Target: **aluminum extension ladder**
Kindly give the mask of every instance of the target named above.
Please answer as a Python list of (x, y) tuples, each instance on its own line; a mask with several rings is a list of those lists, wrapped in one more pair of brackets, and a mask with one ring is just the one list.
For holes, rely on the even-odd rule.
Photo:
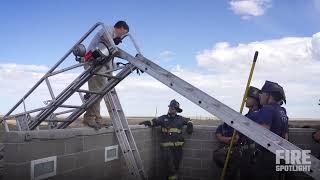
[[(171, 73), (144, 57), (140, 53), (136, 56), (133, 56), (121, 49), (111, 45), (108, 49), (114, 49), (112, 56), (128, 61), (129, 64), (123, 67), (121, 71), (113, 78), (110, 79), (105, 87), (99, 92), (90, 96), (91, 102), (95, 102), (103, 94), (107, 94), (105, 97), (106, 102), (110, 102), (114, 105), (108, 108), (109, 112), (111, 107), (112, 112), (109, 116), (119, 116), (114, 126), (119, 126), (119, 129), (126, 131), (125, 123), (120, 125), (119, 121), (125, 121), (125, 118), (121, 117), (123, 113), (116, 113), (116, 110), (120, 108), (116, 94), (111, 93), (113, 88), (123, 79), (128, 76), (131, 72), (137, 68), (152, 76), (159, 81), (210, 113), (214, 115), (235, 129), (275, 154), (276, 150), (303, 150), (284, 139), (273, 133), (267, 129), (252, 121), (241, 114), (215, 99), (199, 89), (195, 87)], [(86, 107), (91, 104), (88, 101), (78, 108), (73, 108), (72, 114), (65, 119), (65, 122), (59, 122), (57, 128), (65, 128), (84, 112)], [(320, 162), (318, 159), (311, 155), (311, 168), (310, 172), (304, 172), (307, 174), (316, 179), (320, 179)], [(4, 117), (4, 120), (8, 119), (17, 105)], [(40, 123), (34, 123), (31, 129), (35, 129)], [(45, 120), (43, 114), (42, 119), (38, 118), (36, 120), (41, 122)], [(18, 114), (25, 116), (28, 111)], [(26, 96), (19, 101), (21, 105)], [(41, 79), (42, 81), (46, 80), (46, 76)], [(55, 107), (62, 105), (55, 103)], [(82, 41), (81, 39), (76, 45), (80, 44)], [(117, 137), (124, 135), (122, 134), (117, 134)], [(48, 72), (52, 74), (53, 70)], [(45, 115), (48, 117), (50, 113)], [(111, 42), (113, 40), (107, 39)], [(128, 139), (130, 142), (130, 135)], [(135, 150), (133, 146), (132, 151)], [(51, 103), (47, 106), (51, 106)]]
[(129, 168), (130, 174), (135, 176), (137, 180), (138, 179), (146, 179), (146, 178), (140, 154), (138, 150), (134, 139), (131, 131), (129, 127), (128, 122), (123, 111), (118, 97), (115, 89), (113, 89), (107, 93), (104, 97), (104, 100), (106, 104), (111, 120), (112, 119), (114, 128), (123, 154), (126, 160), (127, 166)]

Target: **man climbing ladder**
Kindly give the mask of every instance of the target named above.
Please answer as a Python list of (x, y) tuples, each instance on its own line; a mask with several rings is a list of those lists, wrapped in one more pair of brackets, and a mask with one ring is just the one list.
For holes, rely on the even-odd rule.
[[(100, 111), (100, 105), (101, 99), (99, 99), (99, 100), (89, 107), (84, 115), (84, 118), (83, 123), (97, 130), (101, 128), (107, 122), (104, 122), (101, 116)], [(122, 42), (121, 41), (122, 37), (129, 32), (129, 27), (125, 21), (119, 21), (113, 26), (115, 27), (106, 27), (106, 29), (110, 35), (112, 35), (115, 44), (117, 45)], [(101, 89), (106, 84), (107, 78), (102, 76), (97, 76), (95, 75), (89, 79), (88, 83), (89, 91), (97, 91)], [(92, 50), (97, 47), (98, 43), (102, 41), (103, 37), (104, 29), (101, 29), (94, 37), (89, 46), (88, 45), (88, 50)], [(110, 61), (102, 67), (98, 73), (105, 74), (108, 70), (112, 69), (113, 63), (113, 61)], [(84, 68), (87, 69), (91, 65), (87, 63)], [(107, 74), (111, 75), (111, 72), (107, 73)], [(88, 98), (88, 94), (84, 97)]]

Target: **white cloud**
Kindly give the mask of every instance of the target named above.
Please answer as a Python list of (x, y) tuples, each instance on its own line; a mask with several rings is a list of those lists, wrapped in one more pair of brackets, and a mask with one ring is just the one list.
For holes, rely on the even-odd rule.
[[(218, 43), (211, 49), (204, 50), (198, 53), (196, 58), (199, 68), (188, 69), (180, 65), (176, 65), (171, 71), (178, 76), (238, 111), (251, 65), (254, 52), (259, 50), (259, 55), (253, 78), (252, 85), (261, 87), (265, 80), (269, 80), (278, 82), (284, 87), (287, 97), (287, 103), (286, 107), (291, 117), (318, 117), (320, 110), (318, 103), (320, 96), (320, 86), (319, 82), (320, 72), (320, 56), (319, 52), (320, 46), (320, 32), (310, 37), (293, 37), (241, 44), (233, 46), (226, 42)], [(178, 100), (184, 110), (183, 115), (198, 116), (210, 116), (209, 114), (151, 77), (145, 74), (138, 76), (134, 73), (120, 83), (117, 88), (123, 109), (127, 115), (153, 116), (157, 107), (158, 115), (166, 113), (169, 101), (174, 98)], [(43, 66), (15, 65), (0, 64), (0, 100), (0, 114), (4, 113), (18, 101), (34, 84), (37, 81), (42, 77), (47, 67)], [(62, 89), (77, 76), (77, 73), (65, 73), (51, 80), (51, 84), (58, 90)], [(46, 86), (41, 86), (38, 94), (31, 103), (34, 104), (41, 104), (43, 100), (50, 98)], [(103, 104), (102, 109), (104, 115), (108, 114)]]
[[(124, 110), (126, 114), (131, 115), (149, 116), (154, 114), (157, 107), (159, 115), (166, 112), (169, 101), (175, 98), (183, 104), (184, 114), (194, 116), (211, 116), (200, 108), (190, 102), (161, 83), (155, 80), (151, 77), (147, 75), (138, 76), (133, 74), (121, 82), (117, 87), (120, 99)], [(0, 79), (1, 89), (0, 99), (2, 100), (0, 103), (0, 114), (4, 114), (44, 75), (44, 72), (39, 72), (38, 69), (43, 66), (34, 66), (34, 71), (28, 69), (29, 65), (16, 65), (20, 67), (20, 71), (16, 70), (15, 66), (4, 64), (0, 64)], [(182, 68), (182, 67), (178, 65), (171, 71), (175, 74), (216, 97), (220, 100), (230, 104), (233, 104), (232, 93), (228, 89), (232, 84), (221, 77), (216, 77), (212, 75), (208, 75)], [(50, 99), (50, 95), (44, 83), (36, 91), (34, 95), (27, 99), (27, 109), (36, 108), (44, 105), (43, 101)], [(63, 73), (50, 81), (55, 91), (55, 92), (60, 91), (68, 85), (78, 74), (74, 73)], [(79, 103), (78, 99), (75, 97), (67, 104)], [(107, 115), (107, 111), (103, 104), (102, 107), (102, 114)], [(20, 107), (20, 112), (23, 110)]]
[(254, 16), (261, 16), (265, 13), (267, 9), (271, 7), (272, 0), (232, 0), (229, 2), (231, 10), (236, 14), (240, 15), (243, 19), (249, 19)]
[(317, 12), (320, 12), (320, 1), (318, 0), (313, 0), (313, 5)]
[(175, 54), (172, 52), (168, 50), (166, 50), (160, 53), (160, 60), (162, 60), (166, 62), (168, 62), (172, 60)]
[[(316, 33), (311, 37), (290, 37), (279, 39), (248, 43), (249, 44), (241, 44), (232, 47), (227, 42), (218, 43), (211, 49), (204, 50), (196, 55), (197, 62), (200, 67), (207, 69), (218, 76), (222, 75), (227, 80), (231, 80), (237, 87), (238, 82), (245, 83), (252, 63), (252, 59), (255, 51), (259, 51), (258, 61), (257, 61), (252, 83), (260, 88), (265, 80), (269, 80), (278, 82), (283, 85), (286, 91), (288, 102), (288, 107), (299, 106), (307, 112), (303, 115), (298, 113), (292, 115), (299, 116), (307, 116), (312, 113), (319, 112), (319, 108), (316, 103), (320, 96), (320, 86), (319, 82), (320, 72), (320, 55), (319, 51), (320, 47), (320, 33)], [(220, 45), (224, 43), (224, 47)]]

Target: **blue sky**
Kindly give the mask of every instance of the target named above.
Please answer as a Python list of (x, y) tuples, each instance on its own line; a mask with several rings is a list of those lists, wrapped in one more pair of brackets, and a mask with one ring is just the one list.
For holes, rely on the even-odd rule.
[[(314, 6), (312, 1), (287, 0), (281, 1), (273, 1), (272, 8), (269, 8), (264, 16), (254, 18), (248, 21), (244, 21), (231, 11), (227, 1), (183, 1), (165, 1), (124, 1), (120, 3), (116, 1), (74, 1), (1, 1), (0, 23), (2, 24), (0, 38), (6, 44), (0, 49), (8, 53), (2, 54), (2, 60), (6, 63), (25, 63), (27, 58), (30, 63), (50, 65), (58, 58), (93, 24), (98, 21), (112, 24), (119, 19), (124, 19), (130, 24), (132, 32), (142, 46), (147, 57), (157, 58), (160, 52), (169, 49), (176, 52), (176, 63), (182, 63), (191, 67), (195, 65), (193, 58), (196, 52), (212, 46), (215, 42), (226, 41), (232, 44), (244, 43), (262, 40), (279, 38), (287, 36), (309, 36), (318, 31), (320, 26), (316, 19), (319, 15)], [(36, 51), (38, 56), (33, 56)]]
[[(164, 67), (174, 72), (186, 72), (194, 73), (204, 78), (216, 75), (224, 69), (210, 68), (212, 64), (206, 64), (201, 55), (206, 54), (205, 50), (212, 52), (209, 56), (218, 52), (218, 43), (225, 42), (225, 46), (221, 46), (229, 53), (233, 52), (228, 50), (237, 50), (239, 44), (244, 44), (251, 48), (250, 43), (259, 42), (268, 44), (268, 40), (279, 41), (283, 38), (291, 37), (298, 38), (310, 38), (307, 43), (320, 29), (318, 18), (320, 14), (320, 4), (318, 0), (283, 0), (279, 1), (271, 0), (253, 0), (246, 4), (241, 4), (236, 1), (174, 1), (170, 0), (158, 1), (81, 1), (72, 0), (67, 1), (59, 0), (55, 1), (0, 1), (0, 36), (1, 48), (0, 63), (3, 67), (7, 64), (46, 66), (51, 67), (95, 22), (100, 21), (106, 24), (112, 24), (118, 20), (126, 20), (130, 26), (130, 31), (138, 41), (146, 57), (154, 60)], [(301, 111), (301, 102), (292, 102), (287, 108), (292, 108), (294, 117), (318, 117), (319, 112), (317, 109), (316, 102), (302, 102), (303, 107)], [(154, 106), (145, 112), (134, 109), (127, 103), (128, 115), (149, 115), (153, 113)], [(1, 94), (1, 97), (10, 101), (9, 105), (0, 101), (0, 114), (6, 112), (16, 99), (9, 98)], [(227, 104), (237, 109), (242, 93), (233, 97), (233, 100), (226, 100)], [(246, 69), (239, 81), (243, 84), (248, 73)], [(256, 84), (261, 86), (263, 79), (257, 79)], [(224, 70), (220, 76), (229, 75), (228, 71)], [(197, 110), (197, 114), (208, 115), (201, 110)], [(227, 94), (218, 94), (222, 101)], [(212, 89), (204, 87), (206, 91), (211, 92), (219, 86)], [(215, 58), (209, 57), (208, 61), (213, 62)], [(192, 111), (193, 106), (185, 105)], [(144, 99), (152, 102), (152, 97)], [(318, 64), (314, 57), (312, 63)], [(189, 111), (188, 116), (196, 113)], [(239, 63), (235, 60), (227, 63)], [(173, 97), (164, 97), (165, 101)], [(238, 77), (233, 75), (229, 80)], [(156, 106), (163, 106), (163, 102)], [(287, 82), (284, 78), (281, 82)], [(6, 86), (1, 88), (6, 90)]]

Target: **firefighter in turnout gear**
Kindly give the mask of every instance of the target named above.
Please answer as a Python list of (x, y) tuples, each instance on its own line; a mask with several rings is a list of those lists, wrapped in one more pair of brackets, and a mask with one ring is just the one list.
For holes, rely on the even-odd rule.
[(172, 100), (169, 105), (168, 114), (160, 116), (161, 117), (156, 118), (151, 121), (145, 121), (138, 124), (143, 125), (151, 127), (161, 126), (161, 150), (162, 158), (164, 166), (166, 173), (166, 180), (174, 180), (178, 179), (178, 175), (179, 165), (182, 158), (184, 139), (182, 133), (182, 129), (185, 124), (187, 126), (186, 131), (188, 134), (192, 134), (193, 130), (193, 125), (189, 118), (186, 118), (176, 114), (183, 112), (179, 104), (176, 100)]

